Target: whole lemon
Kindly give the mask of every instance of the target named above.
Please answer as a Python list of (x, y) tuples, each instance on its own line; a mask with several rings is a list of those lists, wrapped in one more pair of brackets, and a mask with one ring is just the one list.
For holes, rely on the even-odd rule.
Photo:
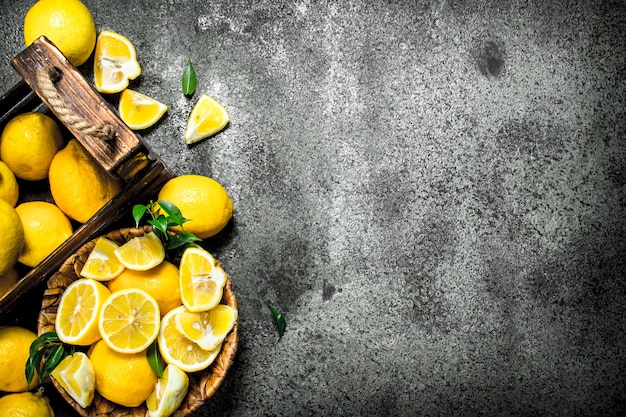
[(0, 409), (3, 417), (54, 417), (55, 415), (49, 403), (49, 399), (39, 392), (23, 392), (21, 393), (15, 393), (6, 395), (0, 399)]
[(117, 352), (110, 348), (104, 340), (100, 340), (93, 345), (89, 352), (89, 356), (94, 368), (96, 384), (96, 391), (103, 397), (115, 403), (128, 407), (135, 407), (140, 405), (145, 401), (155, 388), (158, 379), (149, 363), (145, 351), (134, 354), (126, 354)]
[(109, 289), (113, 292), (128, 288), (138, 288), (144, 290), (154, 298), (157, 302), (162, 316), (174, 308), (182, 304), (179, 282), (179, 270), (175, 265), (167, 261), (163, 261), (157, 266), (146, 271), (137, 271), (127, 268), (122, 273), (112, 280), (108, 282)]
[(0, 158), (18, 178), (33, 181), (45, 179), (48, 175), (48, 170), (53, 157), (63, 145), (63, 137), (60, 129), (55, 120), (45, 114), (37, 112), (28, 112), (16, 116), (7, 123), (0, 138)]
[(46, 36), (66, 57), (75, 67), (84, 63), (90, 56), (95, 46), (96, 40), (96, 26), (92, 14), (84, 4), (77, 0), (39, 0), (28, 10), (24, 20), (24, 39), (27, 47), (35, 40), (41, 36)]
[(221, 231), (232, 218), (233, 210), (233, 203), (225, 188), (220, 183), (213, 179), (202, 175), (188, 174), (175, 177), (167, 182), (160, 190), (158, 196), (158, 200), (167, 200), (174, 204), (189, 221), (183, 224), (184, 231), (193, 233), (199, 238), (204, 239), (215, 235)]
[(24, 230), (19, 216), (15, 208), (4, 200), (0, 199), (0, 230), (3, 230), (3, 238), (0, 242), (0, 276), (16, 265), (19, 256), (24, 246)]
[[(30, 346), (37, 337), (33, 331), (19, 326), (5, 326), (0, 328), (0, 391), (11, 392), (21, 392), (29, 390), (25, 374), (25, 368), (29, 355)], [(37, 383), (34, 379), (31, 384), (31, 388)], [(0, 405), (0, 410), (5, 410)]]
[(19, 257), (18, 261), (27, 266), (32, 267), (37, 265), (73, 234), (73, 228), (71, 222), (63, 212), (55, 205), (51, 203), (43, 201), (32, 201), (22, 203), (15, 208), (21, 220), (24, 232), (24, 237), (25, 243)]
[(15, 206), (18, 200), (19, 196), (19, 187), (16, 178), (14, 174), (6, 164), (2, 161), (0, 161), (0, 198), (6, 201), (13, 206)]
[(79, 222), (83, 223), (88, 220), (109, 201), (122, 190), (122, 182), (109, 175), (76, 139), (71, 139), (66, 146), (55, 155), (50, 166), (49, 175), (50, 190), (55, 203), (69, 217)]
[(20, 277), (17, 268), (13, 267), (0, 276), (0, 298), (18, 281)]

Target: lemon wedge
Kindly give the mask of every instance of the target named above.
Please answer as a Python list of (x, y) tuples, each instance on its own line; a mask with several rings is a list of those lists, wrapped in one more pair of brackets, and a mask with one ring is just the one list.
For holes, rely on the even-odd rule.
[(181, 405), (188, 391), (189, 383), (188, 375), (178, 367), (170, 364), (166, 366), (162, 377), (158, 380), (153, 393), (147, 398), (146, 403), (150, 417), (168, 417), (174, 413)]
[(192, 144), (211, 136), (219, 132), (229, 123), (230, 119), (229, 115), (225, 108), (220, 103), (210, 96), (206, 94), (202, 94), (193, 108), (187, 123), (186, 129), (184, 135), (184, 139), (187, 144)]
[(125, 267), (119, 261), (114, 251), (120, 248), (118, 244), (101, 235), (97, 240), (84, 265), (80, 273), (81, 276), (101, 281), (107, 281), (116, 277), (124, 271)]
[(93, 400), (95, 393), (95, 372), (92, 363), (86, 354), (82, 352), (75, 352), (74, 354), (63, 359), (54, 369), (51, 374), (52, 376), (63, 388), (81, 407), (85, 408), (89, 406)]
[(128, 85), (130, 80), (137, 78), (141, 73), (141, 67), (137, 59), (135, 47), (129, 39), (118, 33), (108, 30), (103, 30), (98, 36), (96, 43), (94, 57), (94, 80), (96, 89), (100, 92), (105, 93), (116, 93), (125, 89)]
[(237, 320), (238, 313), (236, 309), (224, 304), (219, 304), (210, 310), (201, 312), (197, 312), (181, 311), (175, 318), (175, 324), (178, 331), (197, 344), (204, 350), (214, 350), (218, 345), (222, 343), (230, 331), (234, 326)]
[(120, 116), (125, 123), (133, 130), (139, 130), (148, 128), (154, 125), (165, 113), (168, 109), (168, 106), (146, 95), (127, 88), (121, 92), (118, 108)]
[(144, 235), (134, 237), (114, 251), (120, 263), (130, 270), (143, 271), (151, 269), (159, 265), (165, 258), (165, 249), (159, 237), (152, 231)]
[(223, 295), (223, 289), (227, 280), (227, 276), (224, 270), (214, 257), (207, 251), (200, 247), (189, 247), (183, 253), (179, 266), (181, 299), (185, 307), (192, 312), (206, 311), (211, 309), (219, 303)]

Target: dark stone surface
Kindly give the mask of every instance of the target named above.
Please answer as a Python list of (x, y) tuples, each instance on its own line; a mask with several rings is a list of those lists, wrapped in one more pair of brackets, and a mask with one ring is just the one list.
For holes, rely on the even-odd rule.
[[(99, 27), (124, 34), (135, 43), (144, 74), (131, 86), (171, 106), (159, 126), (142, 135), (175, 174), (200, 173), (214, 177), (227, 188), (237, 208), (231, 226), (209, 244), (232, 277), (239, 300), (241, 339), (237, 360), (218, 393), (195, 415), (248, 416), (414, 415), (433, 416), (617, 416), (626, 415), (626, 141), (626, 36), (626, 4), (622, 1), (341, 1), (115, 1), (86, 1)], [(233, 120), (223, 133), (190, 147), (181, 138), (189, 112), (200, 93), (209, 93), (226, 106)], [(30, 1), (4, 0), (0, 23), (1, 48), (0, 81), (7, 89), (19, 80), (8, 61), (23, 48), (21, 26)], [(198, 73), (198, 92), (190, 99), (181, 94), (180, 77), (189, 57)], [(275, 330), (266, 302), (282, 308), (288, 324), (284, 339), (274, 346)], [(58, 401), (57, 416), (72, 415)]]

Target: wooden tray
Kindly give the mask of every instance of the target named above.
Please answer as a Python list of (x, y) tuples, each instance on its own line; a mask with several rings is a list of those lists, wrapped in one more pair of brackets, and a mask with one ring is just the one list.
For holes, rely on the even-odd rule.
[[(44, 282), (79, 248), (93, 238), (104, 233), (125, 216), (132, 221), (131, 209), (134, 204), (145, 203), (156, 195), (163, 184), (173, 177), (157, 156), (149, 150), (141, 138), (124, 123), (115, 109), (97, 92), (93, 86), (64, 56), (49, 40), (42, 36), (12, 60), (12, 66), (24, 79), (0, 98), (0, 131), (9, 120), (18, 114), (29, 111), (40, 111), (56, 118), (68, 137), (74, 136), (110, 175), (123, 179), (124, 189), (89, 220), (76, 228), (72, 236), (37, 266), (29, 269), (20, 267), (21, 278), (0, 300), (0, 319), (7, 315), (26, 294)], [(52, 201), (45, 183), (20, 182), (20, 201), (39, 199)]]

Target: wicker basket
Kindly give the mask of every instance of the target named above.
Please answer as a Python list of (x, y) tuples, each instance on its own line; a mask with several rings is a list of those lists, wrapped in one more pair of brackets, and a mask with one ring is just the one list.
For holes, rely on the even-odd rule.
[[(211, 366), (205, 370), (200, 372), (189, 374), (189, 388), (187, 396), (180, 407), (172, 416), (177, 417), (183, 417), (193, 412), (215, 393), (223, 380), (234, 359), (238, 343), (238, 322), (228, 335), (222, 345), (222, 349)], [(54, 275), (48, 280), (46, 289), (44, 293), (41, 310), (38, 319), (38, 334), (54, 330), (57, 309), (61, 294), (70, 283), (79, 278), (79, 273), (95, 243), (95, 238), (81, 247), (78, 251), (68, 258)], [(53, 384), (66, 401), (82, 416), (87, 417), (103, 416), (112, 417), (128, 416), (139, 417), (149, 416), (145, 405), (133, 408), (124, 407), (109, 401), (101, 396), (96, 392), (94, 400), (89, 407), (83, 408), (75, 402), (55, 380), (51, 378)], [(135, 236), (140, 236), (150, 231), (152, 226), (145, 226), (141, 228), (126, 228), (114, 231), (104, 235), (119, 244), (123, 244)], [(224, 304), (237, 308), (237, 303), (230, 279), (227, 279), (222, 300)]]

